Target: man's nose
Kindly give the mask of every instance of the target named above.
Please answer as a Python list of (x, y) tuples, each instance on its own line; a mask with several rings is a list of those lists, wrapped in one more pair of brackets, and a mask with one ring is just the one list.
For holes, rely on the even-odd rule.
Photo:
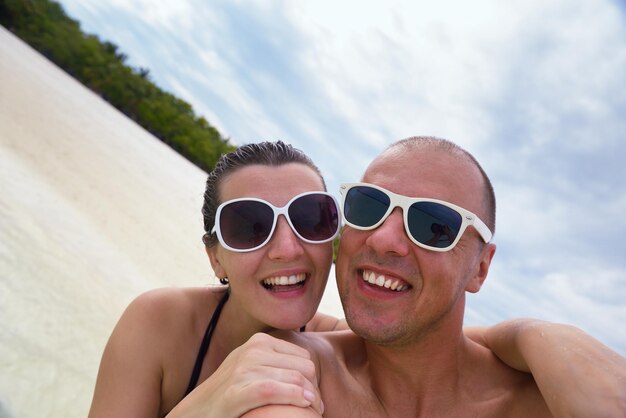
[(407, 236), (404, 226), (403, 213), (400, 208), (395, 208), (392, 212), (379, 227), (372, 231), (370, 235), (366, 240), (366, 244), (380, 254), (394, 254), (400, 256), (404, 256), (408, 254), (411, 248), (412, 243)]

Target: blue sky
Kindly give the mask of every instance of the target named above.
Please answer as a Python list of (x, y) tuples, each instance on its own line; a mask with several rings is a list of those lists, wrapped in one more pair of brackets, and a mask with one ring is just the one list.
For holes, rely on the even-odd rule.
[(411, 135), (435, 135), (453, 140), (475, 154), (493, 180), (498, 200), (497, 252), (488, 280), (479, 294), (468, 297), (467, 324), (486, 324), (512, 317), (535, 317), (575, 324), (626, 356), (626, 166), (626, 9), (623, 1), (595, 0), (531, 0), (520, 2), (442, 0), (438, 2), (404, 1), (238, 1), (62, 0), (68, 14), (82, 23), (83, 30), (115, 43), (129, 56), (129, 65), (149, 68), (153, 82), (187, 101), (235, 144), (279, 138), (304, 150), (320, 165), (332, 192), (343, 182), (358, 180), (369, 161), (389, 143)]

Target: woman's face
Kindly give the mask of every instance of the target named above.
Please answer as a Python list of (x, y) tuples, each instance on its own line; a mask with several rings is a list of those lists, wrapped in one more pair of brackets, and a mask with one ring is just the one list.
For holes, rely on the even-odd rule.
[[(218, 277), (228, 277), (231, 288), (230, 304), (236, 305), (241, 312), (261, 325), (279, 329), (296, 329), (307, 323), (316, 312), (326, 284), (332, 260), (332, 242), (317, 244), (306, 243), (295, 235), (284, 216), (279, 216), (273, 235), (267, 244), (257, 250), (241, 253), (227, 250), (218, 243), (207, 250), (215, 273)], [(300, 163), (291, 163), (279, 166), (251, 165), (239, 169), (225, 177), (220, 184), (220, 202), (245, 197), (253, 197), (265, 200), (277, 207), (284, 207), (295, 195), (311, 191), (323, 191), (322, 181), (317, 173), (309, 167)], [(281, 278), (286, 279), (297, 284), (280, 285)]]

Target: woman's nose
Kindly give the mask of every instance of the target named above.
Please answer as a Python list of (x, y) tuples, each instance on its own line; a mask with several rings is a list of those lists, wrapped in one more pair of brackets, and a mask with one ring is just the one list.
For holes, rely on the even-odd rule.
[(269, 244), (268, 256), (272, 259), (279, 260), (289, 260), (294, 259), (300, 256), (304, 253), (303, 243), (290, 226), (285, 217), (281, 215), (278, 217), (277, 224)]

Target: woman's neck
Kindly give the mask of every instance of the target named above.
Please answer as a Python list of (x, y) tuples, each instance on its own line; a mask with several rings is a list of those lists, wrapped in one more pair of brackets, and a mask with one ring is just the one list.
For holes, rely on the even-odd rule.
[(247, 314), (247, 310), (242, 307), (238, 298), (231, 293), (230, 297), (223, 307), (220, 317), (216, 324), (211, 343), (209, 354), (210, 366), (213, 372), (233, 350), (244, 344), (254, 334), (260, 332), (268, 333), (276, 329)]

